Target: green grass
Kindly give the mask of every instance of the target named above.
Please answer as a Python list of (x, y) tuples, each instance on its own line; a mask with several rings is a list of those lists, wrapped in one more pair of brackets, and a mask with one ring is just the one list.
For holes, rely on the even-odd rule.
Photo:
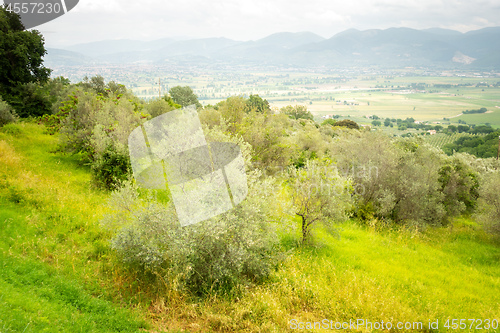
[[(339, 226), (340, 239), (322, 230), (317, 231), (315, 246), (295, 249), (287, 260), (280, 265), (265, 284), (242, 289), (232, 296), (212, 294), (205, 299), (194, 299), (181, 292), (157, 293), (136, 275), (122, 268), (109, 246), (110, 235), (100, 227), (98, 221), (105, 212), (108, 193), (93, 188), (88, 168), (79, 164), (77, 158), (56, 152), (58, 138), (43, 134), (43, 127), (29, 123), (12, 125), (0, 131), (0, 332), (192, 332), (292, 332), (290, 320), (319, 321), (326, 318), (335, 322), (362, 319), (388, 322), (423, 322), (425, 332), (429, 320), (441, 322), (439, 332), (448, 332), (442, 325), (448, 319), (500, 319), (500, 244), (485, 234), (481, 227), (469, 219), (456, 220), (452, 227), (429, 229), (419, 233), (411, 229), (397, 231), (381, 228), (376, 221), (365, 227), (351, 220)], [(284, 244), (290, 248), (297, 238), (291, 236)], [(371, 332), (365, 328), (358, 332)]]
[(479, 114), (465, 114), (452, 120), (457, 121), (462, 120), (469, 124), (483, 125), (488, 124), (499, 129), (500, 125), (500, 108), (491, 108), (489, 109), (494, 112), (489, 113)]
[(105, 194), (90, 190), (90, 177), (87, 169), (80, 166), (74, 157), (51, 153), (57, 146), (57, 138), (42, 134), (44, 128), (28, 123), (9, 126), (0, 130), (0, 328), (1, 332), (138, 332), (148, 326), (141, 314), (116, 302), (118, 294), (109, 289), (110, 278), (101, 272), (105, 269), (101, 261), (109, 250), (106, 242), (101, 239), (105, 236), (96, 223), (99, 212), (98, 203), (102, 202)]

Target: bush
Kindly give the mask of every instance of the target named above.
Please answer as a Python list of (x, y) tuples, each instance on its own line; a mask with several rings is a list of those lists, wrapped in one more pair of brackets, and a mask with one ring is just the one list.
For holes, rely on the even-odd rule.
[(223, 214), (197, 224), (181, 227), (176, 217), (174, 207), (170, 204), (161, 204), (152, 197), (146, 198), (138, 198), (137, 190), (128, 184), (112, 194), (111, 203), (116, 212), (103, 218), (103, 224), (111, 228), (115, 234), (112, 240), (112, 248), (116, 250), (123, 262), (136, 268), (145, 273), (149, 272), (167, 282), (171, 286), (175, 284), (184, 290), (200, 296), (212, 290), (228, 291), (237, 285), (261, 282), (267, 277), (275, 264), (282, 254), (278, 248), (277, 223), (273, 215), (272, 196), (276, 189), (271, 179), (261, 183), (255, 176), (250, 182), (249, 196), (235, 208)]
[(443, 164), (439, 170), (439, 176), (438, 180), (441, 186), (441, 191), (444, 195), (443, 201), (448, 217), (457, 216), (463, 213), (470, 214), (474, 212), (479, 194), (478, 191), (479, 186), (478, 175), (468, 164), (468, 162), (461, 155), (457, 155), (452, 158), (449, 157), (443, 158)]
[(109, 146), (102, 152), (95, 157), (91, 167), (94, 179), (99, 185), (107, 189), (111, 189), (115, 188), (128, 179), (131, 174), (131, 168), (129, 155), (117, 152), (113, 146)]
[(464, 188), (469, 185), (462, 185), (462, 180), (456, 177), (461, 176), (461, 172), (448, 170), (453, 175), (446, 179), (447, 171), (441, 169), (445, 160), (445, 156), (439, 149), (428, 146), (421, 142), (414, 139), (407, 139), (396, 141), (392, 141), (382, 134), (369, 132), (351, 132), (338, 137), (331, 150), (337, 161), (341, 174), (353, 180), (356, 204), (354, 211), (359, 218), (376, 218), (401, 225), (405, 224), (438, 225), (447, 222), (447, 207), (459, 205), (464, 206), (458, 211), (462, 212), (466, 205), (459, 203)]
[(481, 183), (479, 190), (479, 194), (478, 207), (476, 216), (479, 221), (483, 223), (485, 229), (500, 238), (500, 193), (498, 189), (500, 188), (500, 174), (499, 170), (494, 172), (490, 172), (485, 175)]
[(4, 101), (3, 102), (0, 98), (0, 126), (4, 126), (5, 125), (16, 121), (17, 120), (17, 116), (15, 112), (10, 106), (9, 104)]
[(338, 121), (333, 125), (336, 126), (341, 126), (346, 127), (352, 129), (360, 129), (359, 125), (355, 122), (349, 119), (344, 119), (339, 121)]
[(78, 95), (69, 95), (65, 101), (60, 102), (61, 106), (59, 107), (59, 111), (54, 114), (45, 114), (39, 118), (39, 123), (45, 125), (46, 127), (47, 134), (52, 135), (58, 133), (65, 119), (70, 113), (72, 111), (74, 112), (78, 104)]
[(22, 118), (35, 117), (39, 117), (45, 114), (51, 114), (52, 105), (49, 94), (43, 87), (35, 83), (26, 83), (26, 84), (16, 87), (17, 93), (10, 102), (15, 109), (17, 114)]
[(137, 105), (132, 101), (121, 99), (111, 93), (108, 98), (89, 92), (76, 91), (64, 105), (68, 106), (61, 117), (61, 143), (64, 149), (70, 152), (82, 154), (84, 162), (90, 164), (97, 186), (112, 190), (115, 185), (129, 176), (130, 171), (128, 147), (128, 137), (132, 130), (141, 124), (144, 118), (137, 109)]
[(292, 106), (293, 105), (289, 105), (284, 107), (283, 106), (280, 110), (280, 111), (288, 116), (293, 119), (306, 119), (313, 120), (313, 116), (311, 112), (307, 110), (307, 107), (302, 105), (298, 105)]
[(175, 108), (168, 103), (168, 102), (163, 99), (159, 99), (149, 102), (145, 107), (145, 111), (153, 118), (175, 109)]

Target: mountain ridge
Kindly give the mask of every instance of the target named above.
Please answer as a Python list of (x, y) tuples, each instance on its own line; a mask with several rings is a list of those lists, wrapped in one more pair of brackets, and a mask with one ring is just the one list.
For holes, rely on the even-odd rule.
[(329, 38), (325, 38), (310, 32), (279, 32), (254, 41), (237, 41), (222, 37), (181, 40), (166, 38), (153, 41), (123, 40), (112, 40), (73, 45), (65, 49), (49, 49), (47, 57), (49, 63), (57, 63), (57, 59), (63, 59), (67, 63), (84, 65), (90, 62), (106, 64), (122, 64), (140, 62), (161, 63), (166, 61), (188, 63), (192, 61), (225, 63), (229, 65), (253, 65), (257, 64), (279, 66), (313, 67), (318, 66), (338, 67), (345, 66), (430, 66), (500, 69), (500, 27), (490, 27), (464, 33), (448, 29), (434, 28), (419, 30), (403, 27), (396, 28), (360, 30), (349, 29), (336, 34)]

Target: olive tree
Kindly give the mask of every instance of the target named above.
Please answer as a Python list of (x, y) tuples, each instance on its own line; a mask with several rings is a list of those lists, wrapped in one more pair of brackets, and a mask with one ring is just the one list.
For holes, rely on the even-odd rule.
[(313, 116), (311, 112), (307, 110), (307, 107), (303, 105), (299, 105), (291, 106), (293, 105), (289, 105), (281, 108), (281, 112), (289, 116), (290, 118), (295, 119), (306, 119), (313, 120)]
[[(111, 245), (123, 262), (136, 268), (143, 273), (152, 273), (169, 286), (176, 285), (182, 290), (201, 296), (211, 291), (229, 290), (238, 285), (258, 283), (266, 279), (277, 262), (283, 255), (279, 245), (278, 231), (280, 227), (279, 202), (275, 197), (279, 189), (276, 182), (270, 177), (263, 179), (258, 171), (247, 172), (248, 188), (248, 195), (242, 202), (229, 211), (201, 222), (183, 227), (179, 223), (172, 202), (163, 203), (152, 194), (139, 195), (139, 191), (132, 184), (128, 183), (113, 193), (110, 201), (111, 213), (103, 218), (102, 224), (111, 230), (113, 234)], [(207, 142), (232, 142), (239, 145), (245, 164), (250, 162), (250, 146), (240, 138), (231, 135), (217, 127), (212, 128), (204, 127)]]
[(197, 107), (201, 107), (201, 105), (198, 100), (198, 98), (194, 93), (192, 89), (188, 86), (174, 86), (176, 87), (172, 87), (169, 91), (171, 97), (175, 103), (180, 105), (184, 107), (187, 106), (195, 104)]
[(299, 218), (302, 238), (303, 243), (310, 241), (313, 227), (321, 223), (328, 227), (332, 227), (333, 222), (346, 219), (351, 208), (351, 189), (350, 182), (339, 174), (336, 166), (330, 161), (325, 159), (321, 161), (315, 160), (308, 160), (303, 168), (289, 168), (287, 182), (291, 204), (291, 212)]

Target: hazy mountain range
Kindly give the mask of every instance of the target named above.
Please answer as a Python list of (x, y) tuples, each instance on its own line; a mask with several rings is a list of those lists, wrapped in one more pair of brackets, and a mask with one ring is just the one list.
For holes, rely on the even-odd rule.
[(242, 66), (259, 66), (308, 67), (326, 66), (335, 68), (345, 66), (375, 66), (386, 67), (423, 66), (494, 69), (500, 69), (500, 26), (463, 33), (456, 31), (437, 28), (422, 30), (403, 28), (376, 29), (363, 31), (352, 29), (339, 33), (328, 39), (309, 32), (293, 33), (286, 32), (274, 34), (260, 40), (243, 42), (222, 38), (211, 38), (186, 40), (162, 39), (153, 41), (121, 40), (111, 40), (75, 45), (62, 49), (49, 48), (45, 61), (48, 66), (74, 66), (94, 64), (170, 63), (191, 64), (222, 64)]

